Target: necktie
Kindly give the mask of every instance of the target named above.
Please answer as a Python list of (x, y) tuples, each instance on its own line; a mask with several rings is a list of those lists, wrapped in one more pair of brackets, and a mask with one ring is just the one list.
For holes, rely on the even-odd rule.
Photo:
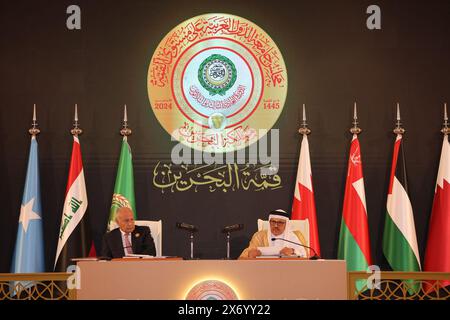
[(130, 242), (129, 237), (130, 233), (126, 233), (124, 234), (125, 240), (125, 250), (127, 254), (131, 254), (133, 253), (132, 248), (132, 244)]

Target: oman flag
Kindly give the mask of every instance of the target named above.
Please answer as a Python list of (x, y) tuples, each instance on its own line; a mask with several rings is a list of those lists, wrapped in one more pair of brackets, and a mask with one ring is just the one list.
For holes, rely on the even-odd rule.
[(88, 202), (79, 139), (74, 135), (73, 147), (65, 199), (64, 204), (60, 229), (58, 237), (58, 243), (54, 266), (55, 271), (65, 272), (67, 267), (71, 263), (70, 259), (77, 257), (96, 256), (95, 248), (91, 239), (89, 225), (86, 211), (88, 206)]
[(355, 133), (351, 143), (345, 192), (340, 234), (338, 252), (338, 258), (347, 260), (347, 271), (366, 271), (368, 266), (372, 264), (371, 255), (366, 203), (362, 163), (359, 140)]
[(393, 157), (390, 180), (387, 199), (387, 211), (384, 230), (383, 241), (383, 252), (389, 264), (394, 271), (420, 271), (421, 267), (419, 254), (416, 235), (414, 219), (412, 206), (408, 194), (408, 189), (406, 175), (406, 169), (402, 143), (402, 134), (397, 134), (396, 141), (394, 147)]
[[(447, 134), (444, 136), (438, 172), (434, 198), (429, 228), (427, 245), (426, 249), (425, 258), (424, 270), (434, 272), (450, 272), (450, 184), (450, 147)], [(450, 281), (441, 281), (443, 286), (450, 285)]]
[(306, 134), (304, 134), (302, 141), (297, 173), (293, 205), (291, 215), (291, 219), (296, 220), (301, 220), (308, 219), (309, 223), (309, 246), (313, 248), (319, 256), (321, 256), (318, 230), (314, 197), (312, 182), (312, 173), (310, 159), (308, 139)]

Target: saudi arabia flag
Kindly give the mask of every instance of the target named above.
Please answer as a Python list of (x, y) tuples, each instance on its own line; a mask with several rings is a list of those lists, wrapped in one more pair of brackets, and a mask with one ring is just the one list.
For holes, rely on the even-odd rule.
[(108, 230), (110, 230), (111, 222), (115, 221), (116, 213), (119, 207), (127, 207), (131, 208), (134, 214), (134, 218), (136, 219), (135, 201), (134, 184), (134, 179), (132, 159), (131, 149), (127, 141), (127, 137), (124, 136), (122, 144), (114, 191), (110, 213), (109, 221), (108, 226)]
[(391, 267), (395, 271), (420, 271), (421, 267), (415, 228), (412, 205), (408, 196), (408, 192), (405, 163), (402, 145), (402, 135), (398, 134), (395, 141), (391, 173), (387, 201), (387, 211), (383, 239), (383, 251), (386, 258)]

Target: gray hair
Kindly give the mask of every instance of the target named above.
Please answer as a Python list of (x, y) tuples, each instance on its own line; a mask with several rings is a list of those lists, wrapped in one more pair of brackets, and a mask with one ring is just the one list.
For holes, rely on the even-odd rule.
[(132, 209), (128, 207), (124, 206), (122, 207), (120, 207), (117, 209), (115, 217), (116, 223), (118, 222), (117, 219), (118, 221), (118, 216), (121, 212), (126, 211), (131, 211), (129, 212), (133, 213)]

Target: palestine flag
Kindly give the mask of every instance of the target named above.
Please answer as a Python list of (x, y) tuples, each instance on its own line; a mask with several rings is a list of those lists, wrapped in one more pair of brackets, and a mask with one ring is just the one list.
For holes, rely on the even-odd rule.
[(397, 133), (394, 149), (390, 180), (387, 199), (387, 211), (384, 230), (383, 241), (383, 252), (389, 264), (394, 271), (420, 271), (421, 267), (415, 228), (412, 205), (408, 196), (408, 192), (405, 162), (402, 145), (402, 135)]
[(135, 202), (134, 183), (134, 179), (132, 159), (131, 149), (127, 141), (127, 137), (125, 135), (123, 138), (119, 162), (116, 179), (109, 220), (108, 225), (108, 232), (111, 226), (111, 222), (114, 222), (118, 208), (123, 207), (128, 207), (132, 209), (135, 220), (136, 218)]
[(291, 219), (296, 220), (303, 220), (308, 219), (309, 225), (309, 244), (316, 252), (320, 257), (320, 247), (315, 204), (312, 182), (312, 173), (310, 160), (309, 145), (307, 135), (304, 133), (302, 141), (297, 173), (293, 205), (292, 208)]
[[(351, 143), (348, 165), (348, 170), (346, 184), (340, 234), (339, 239), (338, 258), (347, 261), (347, 271), (367, 271), (368, 266), (372, 264), (371, 257), (370, 243), (364, 183), (361, 154), (359, 140), (355, 133)], [(357, 286), (360, 290), (363, 282), (357, 282)]]
[(66, 272), (68, 266), (73, 263), (69, 260), (77, 257), (96, 256), (95, 248), (91, 239), (91, 235), (87, 213), (88, 202), (84, 174), (80, 145), (78, 137), (74, 135), (73, 146), (67, 186), (60, 228), (58, 238), (58, 244), (56, 254), (54, 267), (55, 271)]

